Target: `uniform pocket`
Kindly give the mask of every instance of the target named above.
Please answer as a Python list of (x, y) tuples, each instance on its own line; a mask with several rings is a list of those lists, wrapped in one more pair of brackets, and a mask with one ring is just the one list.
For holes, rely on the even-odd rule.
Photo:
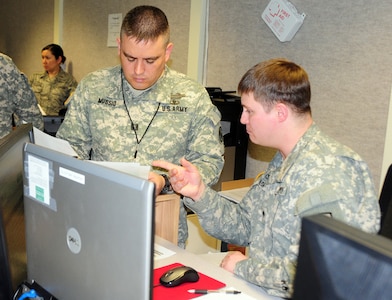
[(334, 191), (332, 186), (328, 184), (308, 191), (302, 194), (298, 200), (296, 204), (295, 211), (296, 215), (298, 215), (302, 217), (311, 215), (320, 214), (330, 215), (339, 219), (344, 215), (339, 204), (341, 199)]

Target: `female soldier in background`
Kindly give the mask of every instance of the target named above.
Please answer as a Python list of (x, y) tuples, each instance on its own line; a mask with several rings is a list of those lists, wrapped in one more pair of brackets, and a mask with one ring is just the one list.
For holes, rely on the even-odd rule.
[(40, 107), (44, 115), (59, 115), (66, 108), (69, 98), (76, 88), (77, 86), (77, 82), (73, 76), (62, 69), (61, 65), (65, 63), (66, 59), (62, 48), (56, 44), (49, 44), (43, 48), (41, 52), (42, 58), (42, 63), (44, 68), (44, 72), (36, 73), (30, 76), (29, 81), (37, 99)]

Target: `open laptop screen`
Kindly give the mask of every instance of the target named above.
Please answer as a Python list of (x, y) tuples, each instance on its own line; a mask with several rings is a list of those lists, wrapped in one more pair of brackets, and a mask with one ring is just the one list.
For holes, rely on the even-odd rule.
[(392, 241), (382, 236), (365, 232), (334, 219), (321, 215), (316, 215), (303, 218), (296, 276), (294, 286), (294, 292), (293, 299), (297, 300), (318, 299), (391, 299), (392, 257)]
[(23, 216), (23, 178), (22, 174), (23, 166), (23, 147), (25, 143), (33, 141), (33, 126), (30, 124), (25, 124), (17, 127), (7, 135), (0, 139), (0, 205), (1, 217), (0, 250), (0, 299), (10, 299), (13, 292), (16, 288), (26, 277), (26, 265), (24, 225)]
[(32, 144), (26, 144), (24, 152), (24, 190), (28, 280), (34, 280), (58, 299), (151, 299), (154, 237), (154, 185), (149, 181), (99, 165), (84, 161)]

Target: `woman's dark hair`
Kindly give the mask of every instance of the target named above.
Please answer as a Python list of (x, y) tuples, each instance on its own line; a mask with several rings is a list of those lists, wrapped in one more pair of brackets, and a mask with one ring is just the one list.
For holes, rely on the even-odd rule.
[(62, 58), (62, 59), (61, 63), (65, 63), (66, 59), (66, 56), (65, 58), (63, 50), (60, 45), (54, 44), (50, 44), (46, 46), (40, 51), (48, 50), (52, 52), (51, 53), (55, 56), (56, 60), (60, 57)]

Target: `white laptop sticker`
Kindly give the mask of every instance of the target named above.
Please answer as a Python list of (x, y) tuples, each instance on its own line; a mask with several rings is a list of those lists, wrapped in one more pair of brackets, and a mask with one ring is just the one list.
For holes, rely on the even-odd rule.
[(70, 170), (62, 167), (59, 167), (59, 175), (68, 179), (84, 185), (85, 183), (85, 177), (84, 175)]
[(28, 159), (29, 171), (28, 169), (29, 177), (28, 179), (29, 183), (29, 195), (35, 199), (48, 205), (50, 205), (50, 185), (49, 178), (50, 180), (49, 169), (49, 162), (38, 158), (32, 155), (28, 155)]

